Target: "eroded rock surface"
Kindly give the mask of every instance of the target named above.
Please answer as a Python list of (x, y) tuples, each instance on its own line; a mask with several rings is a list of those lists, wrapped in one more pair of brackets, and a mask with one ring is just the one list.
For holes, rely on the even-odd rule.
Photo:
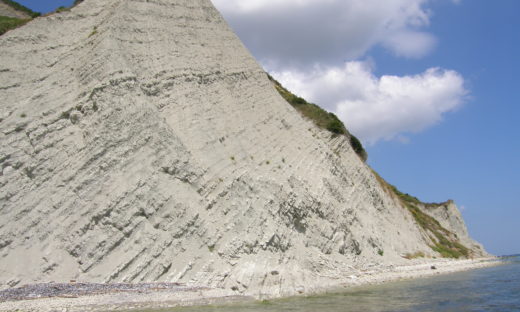
[(484, 256), (488, 255), (483, 246), (471, 238), (468, 231), (461, 214), (455, 203), (451, 200), (444, 203), (438, 204), (421, 205), (421, 209), (426, 213), (436, 219), (445, 228), (455, 234), (461, 243), (471, 249), (475, 256)]
[(434, 256), (430, 243), (407, 209), (381, 186), (371, 171), (353, 151), (346, 137), (332, 135), (304, 119), (280, 97), (263, 71), (208, 0), (87, 0), (69, 11), (37, 19), (0, 37), (0, 221), (0, 282), (3, 288), (33, 282), (78, 280), (88, 282), (179, 282), (194, 286), (226, 287), (239, 293), (284, 295), (334, 284), (359, 271), (378, 264), (396, 264), (408, 261), (401, 255), (421, 251)]

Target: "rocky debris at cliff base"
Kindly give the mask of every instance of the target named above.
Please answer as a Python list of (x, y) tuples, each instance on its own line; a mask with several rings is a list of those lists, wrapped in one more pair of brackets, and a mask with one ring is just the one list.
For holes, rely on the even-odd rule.
[[(224, 304), (262, 299), (273, 299), (279, 296), (248, 296), (240, 295), (230, 289), (200, 288), (186, 286), (173, 283), (109, 284), (78, 283), (64, 284), (48, 283), (29, 285), (7, 291), (0, 292), (0, 311), (36, 311), (40, 312), (61, 311), (75, 312), (114, 311), (136, 311), (148, 309), (159, 309), (186, 306), (216, 304)], [(410, 265), (396, 266), (376, 266), (370, 271), (362, 272), (346, 277), (335, 285), (322, 285), (322, 289), (311, 292), (305, 292), (301, 295), (314, 295), (329, 291), (335, 291), (347, 288), (413, 278), (424, 277), (498, 265), (506, 263), (496, 258), (483, 258), (471, 260), (421, 259), (410, 260)], [(33, 299), (14, 299), (25, 296)], [(438, 270), (431, 270), (432, 265), (436, 266)]]
[(42, 283), (38, 284), (26, 285), (21, 287), (8, 289), (0, 292), (0, 301), (11, 301), (58, 297), (72, 298), (91, 295), (112, 293), (125, 292), (133, 292), (142, 293), (166, 290), (171, 291), (197, 291), (210, 289), (201, 287), (188, 287), (182, 284), (176, 283), (141, 283), (137, 284), (125, 283), (103, 284), (99, 283)]

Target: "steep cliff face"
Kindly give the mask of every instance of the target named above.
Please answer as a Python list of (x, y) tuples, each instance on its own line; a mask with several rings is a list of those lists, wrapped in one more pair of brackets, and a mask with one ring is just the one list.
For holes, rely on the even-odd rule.
[(441, 226), (455, 234), (460, 243), (470, 249), (474, 256), (486, 256), (488, 255), (481, 244), (477, 242), (470, 237), (462, 216), (458, 208), (454, 202), (450, 200), (444, 203), (436, 204), (420, 204), (422, 211), (439, 221)]
[(38, 19), (0, 37), (0, 141), (0, 282), (3, 287), (38, 281), (67, 281), (71, 279), (101, 282), (177, 281), (196, 285), (228, 287), (247, 294), (287, 294), (338, 283), (354, 271), (376, 264), (398, 264), (408, 261), (402, 255), (418, 252), (439, 256), (431, 247), (432, 240), (397, 196), (391, 194), (352, 149), (348, 136), (333, 135), (302, 116), (278, 94), (270, 80), (222, 19), (209, 0), (87, 0), (69, 11)]

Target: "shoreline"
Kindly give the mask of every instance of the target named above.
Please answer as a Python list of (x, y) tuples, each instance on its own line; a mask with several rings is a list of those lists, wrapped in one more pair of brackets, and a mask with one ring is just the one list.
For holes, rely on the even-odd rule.
[[(6, 297), (6, 291), (0, 292), (4, 294), (3, 300), (10, 300), (0, 302), (0, 311), (43, 311), (48, 312), (55, 311), (66, 312), (85, 311), (91, 312), (104, 311), (129, 311), (141, 309), (163, 309), (184, 306), (193, 306), (213, 304), (223, 304), (268, 299), (277, 299), (283, 297), (243, 294), (237, 294), (234, 290), (212, 288), (192, 287), (174, 283), (113, 284), (75, 283), (64, 284), (42, 284), (28, 285), (8, 290), (13, 293), (12, 298)], [(422, 278), (500, 265), (508, 262), (496, 257), (491, 257), (471, 260), (421, 259), (410, 265), (379, 266), (355, 275), (348, 276), (340, 279), (336, 285), (324, 287), (316, 291), (300, 293), (294, 296), (316, 295), (363, 286), (381, 284), (395, 281)], [(30, 294), (31, 291), (41, 291), (46, 297), (37, 298), (38, 293), (28, 297), (20, 296), (20, 293)], [(49, 290), (52, 296), (49, 298)]]

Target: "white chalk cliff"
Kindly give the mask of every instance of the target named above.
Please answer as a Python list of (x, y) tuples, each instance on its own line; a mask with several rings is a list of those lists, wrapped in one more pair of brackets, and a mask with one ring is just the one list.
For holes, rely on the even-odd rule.
[[(86, 0), (70, 11), (39, 18), (0, 37), (0, 288), (35, 282), (80, 280), (96, 282), (166, 281), (232, 289), (238, 293), (283, 295), (336, 284), (358, 270), (377, 264), (400, 264), (409, 261), (402, 256), (421, 252), (428, 256), (441, 256), (431, 247), (438, 243), (436, 236), (418, 222), (407, 206), (382, 183), (352, 149), (348, 136), (334, 136), (300, 115), (282, 97), (209, 0)], [(486, 254), (468, 235), (456, 206), (445, 208), (419, 208), (438, 219), (450, 241), (459, 238), (474, 257)]]

